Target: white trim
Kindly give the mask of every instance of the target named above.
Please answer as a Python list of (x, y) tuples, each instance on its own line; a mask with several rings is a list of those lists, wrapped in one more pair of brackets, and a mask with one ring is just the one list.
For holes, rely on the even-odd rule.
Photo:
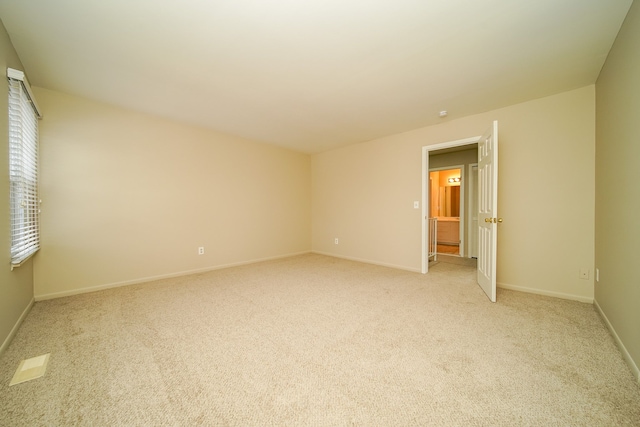
[(39, 250), (36, 250), (28, 255), (28, 256), (24, 258), (18, 263), (14, 264), (12, 262), (11, 267), (11, 271), (12, 271), (16, 268), (18, 268), (22, 266), (23, 265), (35, 255), (38, 251)]
[(411, 272), (420, 273), (420, 269), (388, 263), (386, 263), (365, 259), (340, 255), (325, 252), (317, 251), (311, 251), (311, 253), (342, 259), (369, 264), (392, 268)]
[(12, 329), (0, 347), (0, 354), (1, 356), (8, 347), (15, 336), (19, 328), (34, 305), (35, 299), (31, 297), (31, 299), (26, 308), (25, 308)]
[(466, 165), (462, 165), (460, 169), (461, 173), (459, 211), (459, 236), (460, 240), (459, 247), (459, 256), (466, 259), (466, 241), (465, 234), (466, 212), (466, 198), (467, 186), (466, 182), (467, 178), (466, 173)]
[(605, 323), (607, 327), (612, 335), (618, 347), (621, 352), (624, 359), (639, 383), (640, 383), (640, 370), (638, 366), (635, 362), (618, 335), (615, 330), (613, 326), (596, 300), (594, 298), (594, 305), (597, 311)]
[[(474, 204), (475, 199), (477, 199), (477, 191), (474, 193), (472, 188), (477, 187), (476, 179), (473, 178), (474, 174), (473, 173), (474, 166), (477, 170), (478, 166), (478, 163), (473, 163), (467, 165), (469, 169), (468, 178), (469, 185), (467, 198), (469, 202), (469, 209), (471, 209)], [(467, 230), (468, 241), (467, 252), (469, 258), (473, 257), (470, 244), (472, 239), (471, 238), (474, 228), (472, 223), (473, 221), (473, 214), (474, 213), (470, 212), (470, 216), (467, 225), (468, 225)], [(477, 249), (475, 255), (477, 259), (478, 252)], [(477, 242), (477, 234), (476, 236), (476, 244)], [(477, 215), (476, 218), (477, 221)]]
[(35, 296), (35, 301), (40, 301), (99, 291), (119, 287), (149, 282), (164, 279), (190, 275), (222, 269), (268, 261), (285, 258), (311, 253), (311, 251), (300, 252), (238, 262), (203, 268), (172, 273), (161, 275), (144, 277), (125, 281), (70, 290), (38, 295)]
[(422, 241), (421, 264), (421, 273), (425, 275), (428, 271), (428, 264), (427, 260), (428, 250), (428, 214), (426, 211), (429, 198), (428, 180), (429, 166), (429, 152), (442, 149), (455, 147), (474, 144), (480, 140), (481, 136), (476, 136), (457, 140), (435, 144), (422, 147), (422, 180), (421, 184), (422, 188), (422, 203), (423, 207), (422, 224)]
[(422, 146), (422, 179), (421, 183), (422, 193), (422, 206), (421, 229), (422, 238), (421, 241), (421, 273), (425, 275), (428, 271), (429, 237), (428, 229), (429, 229), (428, 214), (427, 210), (429, 206), (429, 155), (427, 147)]
[(572, 300), (584, 303), (593, 304), (594, 299), (590, 297), (586, 297), (578, 295), (564, 293), (520, 286), (514, 285), (498, 282), (497, 287), (499, 288), (518, 291), (528, 293), (552, 297), (569, 300)]
[(21, 81), (26, 89), (27, 94), (30, 99), (31, 103), (38, 118), (41, 119), (42, 117), (41, 111), (32, 92), (31, 87), (23, 71), (18, 70), (11, 68), (7, 68), (7, 77), (12, 79)]
[(479, 136), (470, 137), (457, 140), (440, 143), (426, 146), (423, 146), (423, 150), (430, 151), (434, 151), (461, 146), (474, 144), (478, 142), (482, 136), (478, 135)]

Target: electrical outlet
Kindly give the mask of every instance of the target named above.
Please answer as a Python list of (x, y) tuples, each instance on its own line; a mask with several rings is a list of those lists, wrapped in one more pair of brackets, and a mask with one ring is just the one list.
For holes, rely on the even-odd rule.
[(205, 251), (205, 248), (203, 247), (198, 247), (198, 255), (204, 255)]
[(340, 244), (339, 243), (339, 239), (337, 238), (335, 238), (334, 243), (336, 245)]
[(579, 278), (581, 279), (588, 280), (589, 278), (589, 270), (587, 269), (580, 269), (579, 272)]

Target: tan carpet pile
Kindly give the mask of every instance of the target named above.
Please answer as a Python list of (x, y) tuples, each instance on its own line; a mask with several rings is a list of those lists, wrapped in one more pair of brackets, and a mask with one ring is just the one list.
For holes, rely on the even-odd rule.
[[(498, 291), (498, 303), (492, 305), (474, 281), (474, 268), (440, 262), (424, 275), (312, 254), (36, 303), (7, 351), (0, 358), (0, 426), (80, 425), (93, 426), (411, 426), (640, 426), (640, 388), (592, 305), (504, 290)], [(10, 387), (9, 383), (21, 360), (50, 352), (46, 376)]]

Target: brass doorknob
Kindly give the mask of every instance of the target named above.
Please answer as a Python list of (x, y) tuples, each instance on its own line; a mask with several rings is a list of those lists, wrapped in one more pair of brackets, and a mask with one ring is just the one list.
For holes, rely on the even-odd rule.
[(503, 219), (501, 218), (485, 218), (485, 222), (488, 223), (502, 223), (503, 221)]

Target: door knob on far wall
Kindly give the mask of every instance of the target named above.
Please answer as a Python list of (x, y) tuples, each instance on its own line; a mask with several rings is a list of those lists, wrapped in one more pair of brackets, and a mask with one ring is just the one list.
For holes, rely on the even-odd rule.
[(502, 218), (498, 218), (497, 221), (498, 223), (502, 223), (503, 221), (503, 219)]

